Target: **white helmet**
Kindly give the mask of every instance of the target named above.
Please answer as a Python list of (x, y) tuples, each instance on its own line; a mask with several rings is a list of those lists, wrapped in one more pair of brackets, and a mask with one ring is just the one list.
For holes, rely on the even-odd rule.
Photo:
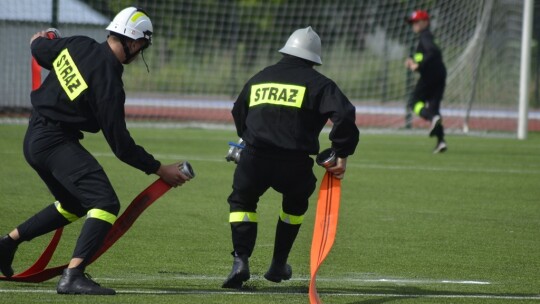
[(151, 43), (153, 28), (151, 21), (144, 11), (138, 8), (134, 7), (128, 7), (119, 12), (114, 18), (110, 25), (106, 29), (110, 31), (124, 36), (135, 40), (143, 38), (148, 40), (149, 44)]
[(284, 47), (279, 50), (280, 53), (291, 55), (297, 57), (302, 58), (320, 65), (322, 64), (321, 55), (321, 42), (320, 38), (316, 32), (309, 26), (306, 28), (299, 29), (293, 32), (287, 41)]

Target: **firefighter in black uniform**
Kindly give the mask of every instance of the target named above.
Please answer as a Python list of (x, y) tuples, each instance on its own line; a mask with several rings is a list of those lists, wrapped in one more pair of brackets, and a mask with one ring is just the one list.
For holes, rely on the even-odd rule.
[(312, 66), (321, 64), (321, 40), (311, 27), (295, 30), (281, 50), (283, 57), (279, 62), (262, 70), (247, 82), (234, 104), (232, 111), (238, 135), (243, 139), (245, 145), (234, 174), (233, 190), (228, 199), (230, 210), (229, 220), (232, 232), (233, 253), (233, 264), (231, 272), (223, 284), (222, 288), (240, 288), (250, 277), (248, 260), (254, 249), (257, 233), (257, 204), (260, 198), (270, 187), (282, 194), (282, 206), (277, 223), (273, 256), (269, 269), (264, 276), (268, 281), (279, 282), (292, 278), (292, 267), (286, 262), (308, 207), (308, 200), (316, 188), (316, 178), (313, 173), (313, 160), (310, 156), (319, 153), (318, 135), (329, 119), (334, 123), (329, 137), (337, 157), (337, 164), (327, 170), (340, 179), (344, 177), (347, 157), (354, 153), (359, 139), (359, 132), (355, 122), (355, 108), (334, 82), (315, 70)]
[(88, 37), (78, 36), (48, 40), (45, 31), (35, 34), (31, 40), (32, 54), (41, 66), (51, 71), (40, 88), (30, 94), (33, 109), (24, 143), (24, 154), (26, 159), (46, 184), (57, 201), (36, 214), (0, 239), (0, 270), (7, 278), (13, 275), (12, 262), (17, 247), (22, 241), (27, 241), (66, 225), (85, 215), (86, 218), (69, 264), (58, 283), (57, 292), (61, 294), (83, 294), (114, 295), (115, 290), (102, 287), (84, 274), (85, 267), (99, 248), (115, 220), (120, 208), (119, 200), (103, 169), (97, 161), (78, 141), (83, 137), (82, 131), (97, 133), (100, 129), (115, 155), (124, 162), (149, 174), (155, 173), (172, 186), (182, 185), (188, 178), (178, 170), (177, 164), (163, 165), (141, 147), (136, 145), (126, 127), (124, 110), (125, 94), (122, 81), (123, 65), (131, 62), (151, 44), (152, 24), (145, 12), (132, 6), (121, 11), (107, 28), (111, 35), (101, 44)]
[(412, 58), (407, 58), (405, 65), (409, 69), (420, 73), (420, 78), (417, 83), (408, 105), (415, 113), (424, 119), (431, 122), (429, 137), (437, 137), (437, 143), (432, 153), (439, 153), (447, 150), (447, 145), (444, 138), (444, 129), (440, 112), (440, 104), (442, 100), (445, 88), (447, 71), (443, 61), (441, 50), (434, 41), (434, 37), (429, 27), (430, 23), (430, 18), (428, 13), (423, 10), (417, 10), (405, 19), (412, 26), (412, 30), (419, 35), (419, 42), (414, 53)]

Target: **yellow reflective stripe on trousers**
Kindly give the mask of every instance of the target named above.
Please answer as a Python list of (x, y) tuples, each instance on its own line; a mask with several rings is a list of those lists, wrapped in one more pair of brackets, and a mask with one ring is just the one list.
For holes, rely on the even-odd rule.
[(417, 64), (418, 63), (422, 62), (424, 57), (423, 54), (424, 53), (415, 53), (414, 56), (414, 60)]
[(421, 110), (424, 108), (425, 104), (423, 101), (417, 101), (414, 106), (414, 107), (413, 111), (418, 115), (420, 115)]
[(253, 212), (244, 212), (240, 211), (242, 212), (231, 212), (229, 217), (229, 221), (230, 223), (237, 222), (257, 222), (258, 218), (257, 213)]
[(285, 222), (285, 223), (294, 225), (298, 225), (302, 224), (304, 217), (304, 215), (300, 215), (300, 216), (288, 214), (281, 210), (280, 215), (280, 217), (281, 221)]
[(262, 104), (271, 104), (281, 106), (285, 106), (301, 108), (304, 98), (306, 88), (302, 86), (273, 83), (264, 83), (262, 84), (252, 85), (251, 89), (249, 107), (256, 106)]
[(115, 224), (114, 223), (117, 217), (115, 215), (104, 210), (98, 209), (90, 209), (87, 214), (87, 218), (94, 218), (102, 220), (111, 224)]
[(65, 218), (70, 222), (73, 222), (80, 218), (76, 215), (64, 209), (59, 201), (55, 201), (54, 204), (58, 212)]

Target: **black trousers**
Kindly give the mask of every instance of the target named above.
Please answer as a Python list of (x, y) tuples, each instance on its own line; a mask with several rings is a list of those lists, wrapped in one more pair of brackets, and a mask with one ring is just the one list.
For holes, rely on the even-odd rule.
[(315, 190), (316, 184), (316, 178), (313, 172), (313, 168), (314, 160), (308, 155), (280, 155), (279, 152), (264, 152), (256, 151), (248, 147), (242, 153), (240, 161), (237, 166), (234, 174), (233, 185), (233, 190), (228, 199), (231, 212), (239, 211), (256, 212), (258, 200), (270, 187), (283, 195), (282, 205), (283, 211), (292, 215), (302, 215), (307, 211), (309, 198)]
[(440, 105), (444, 94), (446, 82), (446, 76), (435, 76), (433, 77), (421, 77), (417, 83), (409, 101), (409, 108), (414, 109), (416, 102), (422, 102), (425, 104), (423, 109), (419, 112), (419, 116), (427, 120), (431, 121), (434, 116), (439, 115), (440, 117)]
[[(233, 190), (228, 199), (230, 207), (230, 212), (256, 212), (260, 197), (270, 188), (282, 194), (282, 209), (285, 213), (298, 216), (304, 215), (308, 208), (308, 202), (316, 187), (316, 178), (313, 172), (313, 159), (306, 154), (299, 154), (293, 155), (279, 151), (260, 151), (247, 147), (243, 152), (234, 174), (233, 185)], [(234, 252), (240, 255), (250, 256), (254, 248), (257, 232), (257, 224), (248, 222), (231, 223)], [(300, 225), (295, 228), (296, 234)]]
[(95, 208), (117, 215), (120, 208), (119, 200), (107, 176), (98, 162), (79, 142), (82, 133), (64, 128), (58, 124), (47, 120), (35, 112), (32, 115), (24, 141), (24, 154), (27, 161), (38, 174), (48, 187), (53, 196), (59, 201), (64, 209), (76, 215), (81, 216), (85, 215), (88, 210)]
[[(59, 124), (46, 119), (35, 112), (31, 116), (24, 142), (24, 154), (27, 161), (42, 179), (61, 206), (50, 205), (34, 215), (17, 227), (19, 232), (21, 241), (27, 241), (66, 225), (75, 219), (84, 216), (90, 209), (98, 209), (117, 217), (120, 207), (119, 200), (107, 176), (95, 158), (79, 143), (82, 133), (68, 129)], [(84, 224), (73, 254), (73, 258), (82, 258), (83, 262), (78, 267), (83, 269), (101, 245), (112, 224), (111, 222), (97, 218), (88, 218)]]

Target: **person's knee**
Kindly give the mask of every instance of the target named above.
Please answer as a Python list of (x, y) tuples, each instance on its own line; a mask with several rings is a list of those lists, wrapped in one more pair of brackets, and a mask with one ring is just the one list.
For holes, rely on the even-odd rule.
[(57, 212), (69, 222), (71, 223), (84, 216), (85, 213), (83, 209), (79, 207), (70, 205), (68, 204), (63, 204), (59, 201), (55, 201), (53, 205)]
[(431, 120), (434, 115), (433, 110), (430, 105), (430, 103), (422, 101), (418, 101), (414, 104), (413, 111), (414, 113), (420, 117), (427, 120)]
[(303, 216), (307, 212), (309, 204), (309, 196), (293, 196), (287, 195), (283, 197), (281, 213), (282, 214), (293, 216)]
[(421, 116), (422, 112), (425, 109), (426, 103), (423, 101), (420, 100), (416, 102), (413, 107), (413, 111), (416, 115)]
[(115, 215), (118, 215), (120, 210), (120, 202), (116, 199), (114, 200), (112, 200), (105, 204), (102, 204), (98, 205), (98, 208), (109, 212)]
[(257, 204), (259, 200), (259, 196), (253, 194), (245, 193), (240, 192), (235, 190), (228, 198), (228, 202), (230, 206), (230, 211), (249, 211), (256, 212)]
[(117, 214), (101, 209), (95, 208), (90, 210), (89, 210), (87, 214), (87, 219), (97, 219), (108, 223), (112, 225), (116, 221), (117, 217)]
[(285, 211), (283, 207), (280, 211), (279, 219), (283, 222), (292, 225), (300, 225), (303, 223), (304, 217), (305, 212), (306, 214), (307, 208), (307, 204), (306, 207), (301, 209), (293, 208), (293, 211)]
[(120, 208), (120, 203), (116, 200), (115, 200), (105, 203), (96, 204), (94, 207), (89, 210), (87, 214), (87, 218), (92, 218), (99, 219), (112, 224), (116, 221)]

